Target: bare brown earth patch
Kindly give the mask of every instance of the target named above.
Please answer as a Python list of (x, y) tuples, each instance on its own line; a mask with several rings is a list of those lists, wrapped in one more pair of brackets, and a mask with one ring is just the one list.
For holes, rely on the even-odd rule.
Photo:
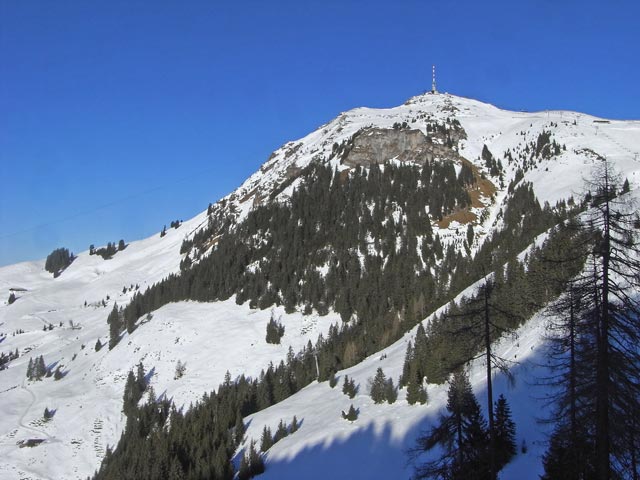
[[(486, 205), (480, 200), (483, 198), (490, 198), (496, 193), (497, 189), (493, 183), (479, 172), (478, 168), (466, 159), (461, 158), (461, 162), (471, 168), (476, 182), (475, 184), (467, 189), (469, 195), (471, 200), (471, 207), (476, 208), (482, 208)], [(473, 222), (477, 220), (477, 216), (468, 208), (464, 208), (444, 217), (437, 224), (439, 228), (447, 228), (454, 220), (461, 224), (465, 224)]]

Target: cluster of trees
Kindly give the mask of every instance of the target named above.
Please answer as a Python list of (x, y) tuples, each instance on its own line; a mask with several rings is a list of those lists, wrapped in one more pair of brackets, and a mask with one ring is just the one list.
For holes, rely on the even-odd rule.
[[(583, 240), (582, 233), (574, 228), (575, 222), (569, 221), (552, 230), (542, 245), (531, 249), (521, 262), (514, 256), (506, 263), (506, 268), (501, 264), (493, 267), (494, 274), (476, 294), (458, 304), (451, 302), (446, 313), (432, 320), (426, 330), (419, 325), (413, 344), (408, 345), (400, 385), (404, 386), (413, 378), (417, 381), (426, 377), (430, 383), (442, 383), (446, 381), (450, 372), (456, 370), (485, 349), (485, 316), (489, 313), (491, 322), (488, 332), (491, 342), (516, 328), (543, 306), (561, 294), (567, 281), (581, 270), (584, 261), (576, 257), (573, 261), (551, 262), (550, 257), (568, 256), (579, 248)], [(490, 240), (482, 248), (477, 257), (482, 259), (485, 246)], [(493, 253), (500, 259), (500, 248)], [(485, 310), (485, 296), (489, 297)]]
[(18, 358), (19, 357), (19, 353), (17, 347), (14, 353), (10, 351), (6, 354), (4, 352), (0, 353), (0, 371), (6, 369), (11, 361)]
[(391, 404), (395, 402), (398, 394), (392, 378), (387, 379), (382, 369), (383, 368), (378, 368), (373, 379), (370, 380), (370, 395), (375, 404), (384, 403), (385, 401)]
[(271, 317), (266, 327), (266, 342), (273, 344), (280, 344), (281, 339), (285, 331), (285, 327), (281, 324), (280, 320), (275, 319), (272, 312)]
[(534, 144), (532, 144), (531, 153), (532, 157), (539, 157), (546, 159), (559, 155), (563, 149), (566, 150), (566, 147), (561, 147), (551, 136), (551, 132), (549, 131), (543, 130), (538, 136)]
[(139, 317), (136, 311), (128, 308), (118, 307), (117, 303), (114, 303), (114, 306), (107, 319), (107, 322), (109, 326), (109, 349), (112, 349), (119, 341), (122, 333), (126, 330), (130, 335), (137, 327), (136, 323)]
[(116, 248), (116, 243), (108, 242), (106, 247), (102, 247), (97, 249), (96, 250), (94, 244), (90, 245), (89, 250), (89, 255), (96, 255), (100, 256), (105, 260), (112, 258), (116, 253), (125, 249), (127, 245), (125, 243), (123, 239), (120, 239)]
[(561, 478), (572, 480), (588, 478), (608, 479), (640, 477), (638, 453), (640, 446), (640, 349), (640, 303), (636, 293), (640, 290), (640, 244), (638, 234), (640, 223), (636, 207), (627, 198), (618, 196), (626, 188), (605, 159), (588, 185), (593, 207), (576, 228), (583, 232), (584, 244), (573, 252), (586, 264), (584, 270), (569, 283), (565, 293), (553, 306), (550, 332), (550, 375), (541, 382), (553, 388), (549, 399), (553, 414), (548, 419), (555, 426), (544, 461), (545, 472), (544, 479)]
[[(528, 143), (526, 143), (522, 149), (518, 148), (516, 152), (521, 163), (522, 168), (525, 172), (533, 168), (544, 159), (548, 159), (561, 154), (561, 152), (566, 150), (566, 146), (558, 143), (552, 137), (551, 130), (542, 130), (535, 139)], [(509, 163), (514, 162), (514, 157), (512, 151), (506, 150), (505, 157)], [(524, 130), (521, 135), (525, 136)]]
[(238, 472), (238, 480), (247, 480), (263, 473), (265, 469), (264, 461), (262, 457), (255, 447), (255, 442), (251, 441), (248, 449), (242, 457), (241, 460)]
[(64, 269), (68, 267), (73, 261), (75, 257), (70, 253), (68, 249), (64, 248), (59, 248), (52, 251), (47, 257), (45, 263), (45, 270), (51, 273), (56, 277), (60, 275)]
[(265, 425), (261, 436), (260, 445), (260, 449), (262, 452), (266, 452), (276, 443), (282, 439), (295, 432), (299, 429), (299, 423), (295, 414), (289, 426), (281, 419), (274, 434), (272, 434), (271, 429)]
[(356, 384), (354, 379), (347, 376), (349, 375), (345, 375), (344, 378), (342, 390), (342, 393), (346, 395), (350, 398), (353, 399), (357, 393), (359, 388)]
[(496, 176), (500, 175), (503, 170), (502, 164), (500, 160), (496, 160), (491, 152), (486, 145), (484, 145), (481, 153), (481, 157), (485, 164), (485, 166), (490, 173), (491, 176)]
[(144, 366), (141, 361), (137, 367), (136, 374), (131, 370), (129, 371), (125, 385), (123, 399), (123, 411), (128, 417), (134, 415), (137, 411), (137, 407), (140, 400), (148, 387)]
[[(176, 229), (180, 227), (182, 223), (182, 221), (180, 220), (175, 220), (170, 222), (170, 227), (174, 229)], [(166, 230), (167, 228), (165, 224), (160, 234), (160, 237), (164, 237), (166, 234)]]
[(30, 357), (27, 369), (26, 376), (28, 380), (35, 380), (37, 381), (42, 380), (43, 377), (47, 375), (48, 371), (42, 355), (34, 359)]
[[(178, 275), (173, 275), (134, 297), (123, 313), (126, 318), (130, 314), (134, 321), (142, 315), (172, 301), (191, 299), (202, 301), (222, 300), (236, 293), (238, 303), (249, 301), (251, 306), (263, 309), (282, 304), (289, 312), (301, 307), (307, 313), (314, 309), (323, 315), (332, 305), (347, 321), (354, 315), (381, 323), (390, 310), (409, 316), (424, 313), (436, 293), (436, 284), (446, 285), (456, 250), (450, 248), (448, 264), (438, 265), (445, 254), (440, 238), (432, 233), (431, 222), (470, 203), (464, 180), (459, 180), (452, 162), (442, 162), (419, 167), (386, 165), (383, 172), (376, 164), (368, 170), (356, 169), (345, 178), (324, 165), (312, 164), (302, 174), (302, 183), (292, 196), (290, 206), (274, 202), (256, 209), (236, 229), (218, 237), (215, 251)], [(187, 245), (205, 247), (207, 241), (196, 234)], [(218, 232), (221, 224), (213, 220), (209, 232)], [(318, 270), (327, 267), (329, 272), (324, 276)], [(436, 268), (440, 278), (434, 279), (432, 272)], [(361, 262), (356, 252), (364, 257)], [(246, 268), (253, 263), (257, 268)]]
[(353, 422), (358, 419), (359, 413), (359, 409), (354, 408), (353, 404), (351, 404), (349, 409), (347, 412), (341, 411), (342, 418), (348, 421)]
[[(494, 428), (495, 436), (492, 453), (487, 424), (470, 384), (467, 375), (460, 371), (453, 374), (449, 383), (448, 396), (446, 409), (448, 413), (440, 418), (438, 425), (432, 427), (430, 431), (418, 438), (417, 444), (411, 452), (412, 458), (418, 464), (415, 471), (415, 479), (463, 480), (472, 479), (495, 479), (497, 474), (516, 454), (516, 433), (509, 406), (504, 396), (500, 396), (494, 406), (496, 420)], [(437, 459), (420, 463), (421, 456), (439, 445), (442, 453)], [(489, 459), (494, 456), (493, 476)]]

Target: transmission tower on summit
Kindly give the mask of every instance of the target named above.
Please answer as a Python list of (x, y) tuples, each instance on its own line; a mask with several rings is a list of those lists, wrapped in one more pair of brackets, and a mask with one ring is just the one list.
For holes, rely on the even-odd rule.
[(436, 80), (435, 65), (433, 65), (432, 68), (432, 86), (431, 93), (434, 94), (438, 93), (436, 87)]

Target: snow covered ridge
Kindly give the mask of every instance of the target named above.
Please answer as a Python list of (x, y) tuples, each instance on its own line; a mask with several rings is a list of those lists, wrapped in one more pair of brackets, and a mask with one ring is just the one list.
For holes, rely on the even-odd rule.
[[(97, 469), (107, 447), (115, 445), (124, 426), (122, 395), (127, 372), (142, 361), (149, 372), (156, 394), (172, 398), (179, 405), (187, 406), (221, 383), (224, 373), (256, 375), (271, 362), (277, 363), (286, 356), (289, 345), (296, 351), (340, 320), (334, 313), (325, 318), (275, 310), (287, 329), (281, 345), (266, 345), (263, 334), (272, 312), (252, 310), (229, 301), (206, 304), (182, 302), (161, 307), (130, 336), (125, 334), (116, 350), (95, 347), (109, 342), (106, 318), (114, 303), (126, 305), (139, 285), (142, 290), (170, 274), (179, 272), (181, 243), (209, 225), (206, 211), (165, 234), (134, 242), (107, 261), (83, 251), (58, 279), (43, 270), (44, 261), (27, 262), (0, 269), (0, 293), (3, 303), (13, 291), (17, 299), (12, 305), (0, 304), (0, 353), (19, 352), (0, 373), (0, 401), (4, 408), (0, 421), (0, 478), (85, 478)], [(552, 203), (581, 192), (583, 180), (601, 157), (607, 157), (633, 186), (640, 184), (640, 121), (608, 121), (573, 112), (509, 112), (473, 100), (441, 94), (416, 96), (404, 105), (389, 109), (358, 108), (344, 113), (302, 139), (284, 145), (236, 191), (216, 204), (214, 210), (230, 214), (236, 223), (289, 180), (290, 184), (278, 193), (277, 199), (285, 202), (295, 188), (298, 173), (316, 159), (342, 171), (350, 168), (334, 150), (334, 145), (346, 144), (359, 132), (392, 131), (417, 131), (425, 137), (435, 137), (427, 125), (459, 123), (465, 134), (450, 151), (469, 161), (497, 187), (492, 203), (487, 199), (484, 219), (478, 209), (476, 250), (481, 240), (500, 225), (500, 212), (510, 184), (521, 170), (522, 180), (531, 182), (539, 200)], [(434, 418), (445, 400), (445, 388), (431, 388), (429, 405), (424, 409), (406, 404), (403, 391), (395, 405), (372, 405), (365, 383), (381, 365), (388, 376), (398, 378), (409, 334), (404, 339), (340, 374), (338, 387), (330, 389), (326, 383), (311, 385), (289, 399), (251, 417), (248, 438), (258, 438), (264, 424), (274, 431), (280, 418), (289, 423), (294, 414), (302, 424), (299, 431), (277, 443), (268, 453), (266, 478), (299, 478), (300, 469), (320, 477), (321, 467), (333, 467), (336, 479), (352, 454), (363, 470), (349, 472), (350, 477), (391, 478), (408, 475), (404, 452), (428, 419)], [(542, 434), (532, 420), (523, 420), (527, 409), (538, 408), (527, 389), (528, 372), (513, 392), (499, 379), (497, 390), (508, 392), (522, 440), (529, 446), (528, 453), (509, 466), (504, 478), (538, 478)], [(538, 318), (521, 329), (519, 345), (503, 344), (500, 351), (524, 360), (521, 368), (532, 373), (540, 359), (536, 357), (543, 328)], [(357, 424), (343, 421), (339, 411), (347, 410), (351, 401), (339, 392), (343, 375), (353, 376), (362, 387), (352, 403), (362, 410)], [(63, 377), (29, 381), (26, 376), (29, 359), (42, 357), (52, 373), (59, 367)], [(542, 133), (548, 131), (561, 150), (549, 157), (531, 156)], [(504, 167), (503, 182), (491, 172), (482, 154), (485, 146)], [(482, 390), (481, 365), (473, 366), (472, 381), (477, 390)], [(443, 239), (454, 238), (459, 223), (438, 230)], [(182, 379), (174, 379), (178, 360), (187, 366)], [(29, 439), (45, 441), (29, 447)], [(44, 419), (45, 408), (54, 416)]]
[[(277, 198), (284, 201), (296, 186), (295, 177), (313, 161), (327, 163), (341, 172), (355, 165), (336, 151), (364, 131), (374, 132), (384, 130), (392, 132), (399, 127), (421, 133), (433, 139), (436, 147), (439, 141), (428, 127), (437, 123), (450, 125), (453, 120), (459, 124), (464, 135), (453, 149), (459, 155), (453, 156), (440, 151), (440, 158), (460, 157), (469, 160), (491, 179), (495, 185), (501, 184), (497, 177), (492, 178), (482, 156), (483, 148), (488, 148), (495, 158), (504, 165), (503, 185), (508, 185), (516, 176), (518, 169), (524, 169), (524, 180), (533, 182), (536, 195), (541, 203), (548, 202), (553, 205), (558, 201), (581, 192), (583, 179), (587, 177), (597, 157), (605, 157), (635, 185), (639, 184), (640, 156), (640, 121), (607, 120), (581, 113), (565, 111), (516, 112), (499, 109), (489, 104), (448, 94), (425, 94), (410, 98), (404, 105), (386, 109), (357, 108), (343, 113), (303, 138), (289, 142), (273, 152), (267, 161), (236, 190), (216, 204), (215, 208), (239, 221), (255, 206), (271, 200), (273, 192), (278, 192)], [(548, 157), (532, 157), (531, 145), (546, 131), (562, 150)], [(495, 197), (498, 203), (503, 199), (504, 188), (500, 188)], [(386, 159), (378, 158), (377, 162), (394, 160), (395, 154)]]

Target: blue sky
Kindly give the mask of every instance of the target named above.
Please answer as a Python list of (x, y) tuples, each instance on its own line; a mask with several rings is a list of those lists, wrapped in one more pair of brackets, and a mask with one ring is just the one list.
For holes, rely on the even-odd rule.
[(638, 83), (640, 68), (640, 8), (637, 1), (430, 1), (271, 1), (231, 2), (203, 1), (42, 1), (0, 0), (0, 265), (43, 257), (59, 245), (77, 252), (123, 238), (127, 241), (152, 235), (174, 219), (188, 219), (234, 189), (282, 144), (305, 135), (345, 110), (359, 106), (385, 107), (397, 105), (430, 87), (431, 65), (437, 64), (439, 89), (513, 109), (571, 109), (611, 118), (640, 118)]

